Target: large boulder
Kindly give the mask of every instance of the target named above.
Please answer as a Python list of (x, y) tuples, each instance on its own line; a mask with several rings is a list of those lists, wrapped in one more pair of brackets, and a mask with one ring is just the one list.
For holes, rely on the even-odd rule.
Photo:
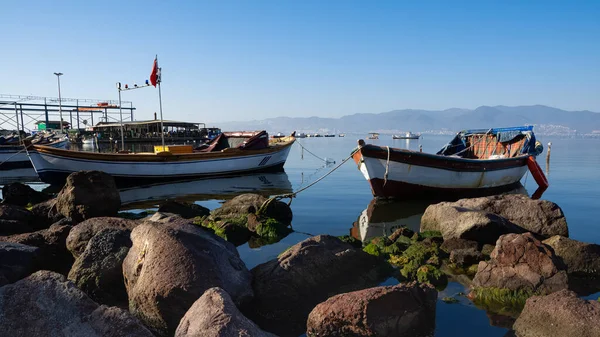
[(257, 325), (244, 316), (238, 309), (227, 292), (220, 288), (216, 287), (206, 290), (204, 293), (190, 308), (180, 322), (175, 333), (175, 337), (218, 337), (241, 336), (264, 337), (276, 337), (275, 335), (261, 330)]
[(232, 244), (180, 217), (157, 213), (134, 229), (131, 233), (132, 246), (123, 264), (123, 271), (126, 289), (128, 294), (130, 311), (139, 318), (158, 335), (164, 336), (173, 334), (182, 318), (195, 301), (209, 288), (220, 287), (229, 293), (236, 304), (241, 304), (251, 299), (253, 294), (251, 286), (251, 275), (240, 258), (238, 252)]
[(431, 285), (413, 283), (407, 284), (401, 284), (394, 286), (377, 287), (353, 292), (336, 295), (317, 305), (310, 313), (307, 323), (307, 337), (328, 336), (351, 336), (360, 337), (383, 336), (408, 337), (432, 336), (435, 328), (437, 291)]
[(494, 243), (502, 235), (512, 233), (522, 233), (525, 231), (504, 218), (489, 212), (474, 210), (468, 208), (456, 206), (448, 201), (428, 206), (421, 219), (420, 231), (438, 231), (442, 233), (444, 240), (455, 239), (462, 239), (475, 241), (481, 244), (490, 243)]
[(51, 198), (50, 196), (44, 193), (35, 190), (29, 186), (18, 182), (17, 182), (2, 186), (3, 203), (16, 205), (21, 206), (25, 206), (29, 204), (33, 205), (47, 200)]
[(64, 186), (57, 196), (57, 209), (63, 216), (71, 218), (76, 223), (95, 217), (108, 216), (115, 216), (118, 212), (121, 205), (120, 196), (113, 178), (109, 175), (103, 172), (97, 171), (80, 171), (69, 175)]
[(116, 337), (121, 336), (149, 337), (153, 335), (127, 312), (119, 308), (99, 306), (63, 276), (49, 271), (40, 271), (24, 279), (0, 288), (0, 324), (3, 336), (69, 336)]
[(43, 229), (59, 221), (65, 217), (57, 211), (57, 202), (55, 198), (34, 205), (31, 207), (31, 211), (35, 219), (34, 225), (36, 229)]
[(53, 225), (46, 229), (30, 233), (20, 234), (0, 237), (0, 241), (12, 242), (37, 247), (40, 249), (37, 261), (37, 270), (43, 269), (55, 271), (62, 274), (67, 274), (73, 262), (73, 258), (66, 248), (66, 239), (72, 227), (67, 221), (61, 221)]
[(6, 242), (0, 242), (0, 286), (14, 282), (34, 272), (36, 267), (36, 258), (39, 252), (39, 248), (16, 243)]
[(29, 232), (35, 229), (31, 225), (34, 219), (33, 214), (28, 210), (20, 206), (8, 204), (0, 204), (0, 235), (9, 235)]
[(259, 265), (252, 269), (255, 300), (241, 311), (265, 330), (284, 336), (297, 336), (305, 331), (308, 314), (319, 303), (336, 294), (367, 288), (378, 284), (381, 279), (380, 259), (368, 254), (332, 236), (320, 235), (305, 240), (291, 247), (275, 259)]
[(551, 247), (556, 255), (563, 261), (567, 268), (567, 273), (577, 275), (575, 276), (594, 277), (600, 277), (600, 245), (581, 242), (557, 235), (543, 241), (543, 243)]
[(467, 267), (476, 264), (480, 261), (484, 260), (484, 255), (480, 252), (472, 248), (467, 249), (456, 249), (450, 252), (449, 261), (459, 267)]
[(130, 232), (123, 230), (111, 228), (106, 228), (99, 232), (89, 240), (88, 244), (84, 252), (77, 257), (68, 275), (68, 279), (74, 283), (94, 300), (99, 303), (111, 305), (116, 305), (127, 303), (127, 295), (124, 284), (122, 264), (132, 244), (130, 238)]
[(474, 210), (479, 210), (496, 214), (529, 231), (544, 237), (549, 237), (555, 235), (568, 236), (568, 229), (566, 219), (560, 207), (555, 203), (545, 200), (534, 200), (525, 195), (519, 194), (507, 194), (505, 195), (498, 195), (479, 198), (461, 199), (454, 203), (455, 206), (462, 207)]
[(89, 240), (101, 230), (110, 228), (115, 229), (124, 230), (129, 232), (135, 228), (140, 222), (133, 220), (114, 217), (98, 217), (86, 220), (80, 223), (71, 230), (67, 238), (66, 245), (67, 247), (74, 257), (78, 257), (86, 248)]
[(173, 200), (169, 200), (162, 203), (158, 209), (158, 212), (169, 213), (175, 214), (187, 219), (190, 219), (196, 217), (208, 216), (210, 213), (209, 209), (200, 205), (194, 204), (187, 204), (181, 203)]
[(473, 280), (473, 288), (496, 288), (535, 293), (550, 293), (567, 288), (567, 276), (564, 265), (554, 254), (551, 248), (539, 241), (530, 233), (523, 234), (509, 234), (501, 236), (498, 241), (489, 261), (483, 261), (479, 263), (477, 272)]
[(597, 301), (588, 301), (578, 298), (574, 292), (566, 290), (562, 290), (546, 296), (535, 296), (528, 299), (522, 312), (516, 321), (513, 327), (518, 337), (545, 337), (550, 336), (573, 337), (600, 337), (600, 303)]
[(225, 202), (221, 207), (216, 209), (211, 212), (211, 217), (218, 219), (229, 219), (239, 217), (245, 217), (249, 214), (256, 214), (260, 212), (260, 216), (267, 218), (272, 218), (286, 225), (292, 224), (291, 223), (293, 216), (291, 209), (287, 204), (277, 200), (273, 200), (267, 203), (268, 199), (267, 198), (257, 194), (243, 194)]

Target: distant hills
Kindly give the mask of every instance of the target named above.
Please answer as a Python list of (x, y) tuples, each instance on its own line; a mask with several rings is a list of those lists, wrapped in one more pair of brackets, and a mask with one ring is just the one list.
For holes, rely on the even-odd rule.
[(392, 133), (407, 131), (426, 133), (454, 133), (462, 129), (500, 127), (524, 125), (535, 125), (535, 133), (542, 134), (577, 135), (592, 134), (600, 135), (600, 113), (588, 111), (568, 111), (541, 105), (511, 107), (505, 106), (482, 106), (472, 110), (455, 108), (439, 111), (417, 110), (413, 109), (397, 110), (380, 113), (365, 113), (349, 115), (338, 118), (300, 117), (280, 117), (251, 121), (218, 123), (218, 127), (224, 130), (254, 130), (265, 129), (271, 133), (276, 132), (288, 133), (294, 130), (309, 133), (365, 133), (369, 132)]

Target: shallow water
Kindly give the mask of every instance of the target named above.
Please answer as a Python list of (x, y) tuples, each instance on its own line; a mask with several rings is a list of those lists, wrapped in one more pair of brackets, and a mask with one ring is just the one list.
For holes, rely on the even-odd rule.
[[(420, 218), (427, 204), (419, 201), (391, 202), (374, 201), (368, 184), (357, 169), (353, 161), (349, 161), (326, 178), (297, 196), (292, 202), (294, 232), (277, 243), (259, 248), (251, 248), (248, 243), (237, 248), (249, 269), (274, 257), (292, 245), (316, 234), (375, 236), (390, 231), (395, 226), (403, 224), (417, 230)], [(124, 200), (138, 202), (127, 207), (135, 210), (154, 207), (152, 202), (139, 203), (148, 198), (155, 200), (179, 195), (184, 191), (188, 195), (185, 200), (192, 201), (212, 209), (218, 207), (221, 201), (241, 193), (262, 191), (267, 194), (285, 193), (297, 190), (322, 176), (348, 156), (356, 144), (356, 140), (364, 135), (348, 135), (344, 138), (308, 138), (297, 140), (317, 156), (335, 159), (336, 164), (324, 166), (323, 162), (296, 145), (292, 149), (283, 174), (259, 174), (244, 178), (235, 178), (158, 186), (141, 189), (129, 189), (121, 193)], [(586, 139), (563, 139), (537, 136), (545, 146), (552, 141), (552, 154), (548, 178), (550, 186), (541, 197), (557, 203), (563, 210), (567, 218), (571, 237), (582, 241), (600, 243), (599, 224), (600, 206), (600, 140)], [(438, 300), (436, 328), (436, 336), (503, 336), (509, 330), (505, 328), (493, 326), (486, 312), (476, 307), (465, 298), (459, 297), (460, 303), (450, 305)], [(393, 140), (390, 135), (381, 135), (381, 139), (368, 142), (417, 150), (421, 144), (424, 152), (437, 152), (452, 136), (426, 136), (419, 140)], [(445, 290), (439, 293), (439, 298), (455, 295), (466, 290), (459, 283), (451, 282)], [(532, 194), (538, 187), (529, 173), (522, 181), (523, 189), (515, 192)], [(0, 184), (14, 180), (11, 175), (32, 175), (32, 171), (12, 174), (7, 171), (0, 171)], [(545, 150), (539, 161), (545, 171)], [(36, 189), (45, 188), (44, 184), (34, 184)], [(393, 284), (395, 280), (389, 280), (384, 284)], [(494, 319), (494, 324), (503, 325), (498, 321)]]

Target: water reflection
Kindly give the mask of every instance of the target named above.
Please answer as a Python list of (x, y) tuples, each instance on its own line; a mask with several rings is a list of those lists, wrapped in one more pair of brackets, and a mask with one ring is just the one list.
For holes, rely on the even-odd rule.
[[(459, 195), (452, 198), (441, 198), (426, 200), (410, 200), (382, 199), (374, 198), (360, 214), (350, 230), (350, 235), (359, 240), (366, 242), (375, 237), (391, 235), (397, 228), (404, 226), (414, 231), (419, 231), (421, 218), (426, 209), (429, 205), (444, 201), (454, 201), (462, 197)], [(519, 194), (528, 195), (527, 191), (523, 185), (519, 183), (516, 188), (505, 192), (502, 194)], [(479, 196), (485, 196), (485, 194), (480, 194)]]
[(191, 202), (216, 199), (221, 200), (233, 198), (237, 195), (245, 193), (254, 193), (267, 196), (292, 192), (292, 186), (285, 172), (278, 172), (219, 178), (190, 180), (157, 184), (153, 184), (120, 189), (119, 191), (123, 207), (127, 209), (142, 208), (145, 206), (153, 207), (158, 200), (170, 199), (185, 202)]

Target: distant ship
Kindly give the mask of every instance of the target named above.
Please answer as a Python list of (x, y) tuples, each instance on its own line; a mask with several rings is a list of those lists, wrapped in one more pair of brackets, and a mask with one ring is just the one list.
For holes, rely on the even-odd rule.
[(345, 137), (345, 134), (343, 133), (341, 133), (337, 136), (340, 137)]
[(418, 139), (420, 138), (420, 134), (413, 134), (413, 133), (409, 131), (404, 135), (393, 135), (393, 139)]
[(308, 136), (304, 133), (300, 133), (295, 137), (300, 138), (305, 138)]

